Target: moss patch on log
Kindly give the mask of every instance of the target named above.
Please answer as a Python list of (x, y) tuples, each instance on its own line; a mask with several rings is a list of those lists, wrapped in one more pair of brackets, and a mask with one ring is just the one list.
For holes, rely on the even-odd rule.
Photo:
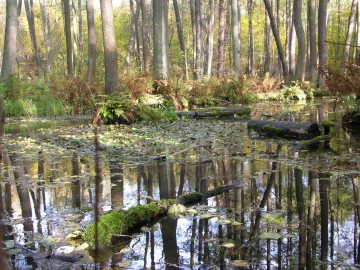
[[(148, 204), (140, 206), (136, 206), (132, 207), (127, 210), (112, 211), (104, 215), (99, 218), (98, 227), (98, 243), (100, 247), (103, 247), (111, 244), (112, 235), (117, 234), (121, 234), (127, 232), (131, 229), (144, 223), (148, 222), (157, 215), (165, 213), (167, 210), (167, 206), (169, 206), (175, 202), (175, 200), (165, 200), (160, 203), (152, 202)], [(90, 248), (95, 247), (95, 241), (94, 237), (95, 233), (95, 224), (93, 223), (88, 225), (82, 235), (82, 239), (89, 244)]]

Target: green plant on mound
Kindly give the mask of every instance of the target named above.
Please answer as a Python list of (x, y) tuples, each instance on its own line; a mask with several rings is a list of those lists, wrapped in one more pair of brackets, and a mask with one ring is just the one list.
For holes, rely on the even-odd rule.
[(309, 99), (313, 99), (313, 94), (314, 90), (313, 89), (310, 85), (299, 82), (294, 82), (289, 85), (284, 86), (284, 87), (281, 92), (281, 98), (279, 99), (289, 100), (293, 100), (304, 101)]
[(215, 90), (214, 95), (214, 96), (227, 101), (234, 103), (238, 103), (242, 101), (242, 97), (246, 82), (246, 80), (244, 76), (239, 76), (239, 78), (237, 79), (229, 79), (218, 85)]
[(167, 101), (163, 103), (153, 104), (149, 105), (138, 102), (133, 101), (130, 96), (125, 93), (121, 94), (108, 96), (104, 96), (104, 102), (100, 103), (101, 107), (98, 111), (98, 114), (101, 118), (105, 124), (130, 124), (137, 121), (161, 121), (168, 122), (175, 121), (177, 117), (175, 108), (172, 106), (171, 101)]

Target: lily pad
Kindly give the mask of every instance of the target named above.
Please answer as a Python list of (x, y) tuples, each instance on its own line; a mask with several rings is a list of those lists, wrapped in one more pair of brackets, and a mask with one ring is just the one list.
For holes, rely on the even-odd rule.
[(208, 214), (203, 214), (200, 216), (202, 219), (206, 219), (214, 217), (214, 216), (215, 215), (211, 214), (206, 213)]
[(126, 262), (120, 262), (116, 264), (118, 267), (123, 268), (129, 267), (131, 264), (132, 263), (128, 261)]
[(221, 219), (217, 221), (218, 224), (223, 225), (227, 225), (231, 223), (231, 220), (225, 219)]
[(280, 233), (274, 232), (265, 232), (261, 234), (260, 237), (262, 239), (267, 239), (276, 240), (280, 239), (282, 235)]
[(281, 238), (293, 238), (296, 236), (292, 234), (286, 234), (281, 236), (283, 237)]
[(198, 211), (194, 209), (188, 209), (185, 211), (189, 214), (193, 215), (197, 215), (198, 213)]
[(237, 267), (247, 267), (249, 263), (247, 261), (241, 260), (233, 260), (232, 262), (231, 260), (231, 265)]
[(126, 253), (132, 251), (132, 249), (130, 248), (124, 248), (120, 250), (120, 253)]
[(231, 248), (235, 247), (235, 244), (232, 242), (226, 242), (221, 245), (222, 246), (226, 248)]
[(231, 224), (233, 225), (231, 226), (239, 226), (243, 223), (241, 223), (237, 221), (233, 221)]

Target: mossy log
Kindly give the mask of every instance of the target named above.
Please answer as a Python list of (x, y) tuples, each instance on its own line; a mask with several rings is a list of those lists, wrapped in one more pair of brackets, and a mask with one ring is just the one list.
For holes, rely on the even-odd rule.
[(311, 151), (318, 150), (323, 143), (326, 145), (330, 140), (333, 136), (330, 134), (326, 134), (328, 135), (324, 135), (318, 136), (310, 140), (303, 141), (298, 144), (291, 149), (292, 152), (298, 152), (302, 150), (309, 150)]
[[(147, 223), (162, 215), (167, 213), (168, 208), (173, 204), (178, 203), (186, 205), (196, 203), (213, 196), (217, 195), (241, 185), (237, 182), (228, 185), (220, 186), (203, 194), (202, 193), (194, 192), (179, 196), (177, 199), (171, 199), (161, 200), (157, 202), (151, 202), (144, 205), (131, 207), (127, 210), (114, 210), (99, 217), (98, 228), (98, 246), (102, 247), (111, 245), (113, 235), (126, 234), (126, 233)], [(93, 223), (88, 225), (82, 235), (83, 241), (89, 244), (90, 248), (95, 248), (95, 224)]]
[(252, 129), (262, 134), (270, 136), (275, 136), (290, 139), (311, 139), (320, 135), (320, 131), (318, 123), (314, 122), (303, 123), (299, 122), (274, 121), (258, 120), (250, 120), (248, 123), (248, 129)]
[(216, 117), (239, 117), (250, 116), (251, 112), (252, 111), (248, 108), (206, 108), (208, 109), (204, 109), (193, 111), (177, 112), (177, 115), (180, 117), (199, 118)]

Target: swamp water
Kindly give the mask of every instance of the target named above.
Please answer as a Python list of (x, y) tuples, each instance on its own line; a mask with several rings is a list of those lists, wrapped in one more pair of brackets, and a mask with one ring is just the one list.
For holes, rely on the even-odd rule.
[[(94, 142), (93, 126), (86, 125), (60, 126), (13, 133), (5, 129), (3, 156), (1, 167), (0, 192), (1, 231), (10, 264), (15, 269), (242, 269), (350, 269), (358, 266), (359, 234), (358, 222), (360, 210), (355, 203), (358, 189), (360, 141), (360, 135), (339, 129), (327, 148), (313, 152), (303, 151), (294, 153), (290, 150), (299, 142), (272, 138), (264, 138), (253, 132), (247, 130), (246, 121), (236, 119), (183, 119), (171, 124), (100, 127), (99, 134), (102, 177), (100, 185), (95, 185)], [(177, 219), (164, 216), (119, 239), (112, 247), (101, 250), (99, 262), (95, 264), (93, 252), (79, 251), (83, 257), (79, 262), (71, 263), (55, 259), (40, 259), (14, 247), (16, 243), (38, 253), (55, 251), (58, 247), (73, 245), (73, 241), (65, 238), (72, 232), (84, 229), (94, 218), (94, 207), (98, 207), (100, 213), (147, 203), (150, 197), (156, 200), (176, 197), (194, 191), (205, 192), (218, 186), (238, 181), (242, 184), (237, 188), (209, 199), (203, 203), (189, 206), (187, 214)], [(291, 105), (280, 108), (278, 104), (266, 103), (252, 107), (252, 119), (267, 119), (293, 121), (321, 121), (330, 118), (340, 118), (333, 111), (332, 101), (321, 101), (308, 105)], [(98, 205), (93, 204), (98, 197)]]

